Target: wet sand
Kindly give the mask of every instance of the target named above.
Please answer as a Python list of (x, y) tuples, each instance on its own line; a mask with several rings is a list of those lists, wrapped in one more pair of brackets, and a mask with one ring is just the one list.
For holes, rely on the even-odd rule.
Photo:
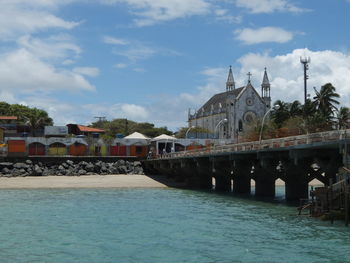
[(39, 189), (62, 188), (166, 188), (172, 184), (159, 175), (152, 178), (144, 175), (90, 175), (88, 176), (58, 176), (36, 177), (16, 177), (10, 178), (0, 177), (0, 189)]

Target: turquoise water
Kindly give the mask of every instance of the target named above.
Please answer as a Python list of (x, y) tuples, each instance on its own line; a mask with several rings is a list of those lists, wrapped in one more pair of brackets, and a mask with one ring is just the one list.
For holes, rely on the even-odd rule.
[(87, 189), (67, 190), (0, 190), (0, 197), (0, 262), (159, 262), (264, 262), (268, 263), (273, 262), (350, 262), (350, 228), (345, 228), (341, 222), (334, 224), (304, 217), (297, 217), (295, 208), (279, 203), (270, 203), (209, 192), (199, 192), (186, 190), (164, 189), (121, 189), (95, 190)]

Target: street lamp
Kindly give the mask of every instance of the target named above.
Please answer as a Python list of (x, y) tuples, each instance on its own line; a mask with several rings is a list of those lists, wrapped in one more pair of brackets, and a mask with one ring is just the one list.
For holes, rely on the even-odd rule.
[(188, 128), (185, 134), (185, 139), (187, 139), (188, 134), (190, 130), (196, 128), (196, 126), (192, 126)]
[[(185, 139), (187, 139), (188, 134), (191, 129), (196, 128), (196, 126), (192, 126), (188, 128), (185, 134)], [(187, 145), (185, 145), (185, 152), (187, 149)]]
[(221, 120), (220, 120), (216, 126), (215, 127), (214, 131), (214, 135), (216, 135), (216, 131), (220, 124), (221, 126), (222, 123), (226, 123), (229, 121), (227, 120), (229, 119), (225, 118)]
[(274, 106), (267, 111), (263, 117), (261, 127), (259, 139), (259, 144), (261, 144), (262, 136), (264, 122), (266, 117), (270, 111), (274, 110), (278, 110), (280, 107), (280, 105), (276, 105)]

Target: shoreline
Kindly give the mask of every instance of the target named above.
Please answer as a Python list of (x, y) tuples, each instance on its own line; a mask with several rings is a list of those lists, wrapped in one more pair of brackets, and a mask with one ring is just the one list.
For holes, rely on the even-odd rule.
[[(74, 188), (76, 189), (81, 188), (153, 188), (167, 188), (172, 187), (183, 188), (185, 185), (181, 183), (177, 183), (172, 180), (160, 175), (156, 176), (152, 176), (132, 174), (118, 174), (116, 175), (93, 175), (71, 176), (54, 176), (10, 177), (0, 177), (0, 189), (51, 189)], [(310, 186), (323, 186), (317, 181), (314, 180), (309, 183)], [(275, 184), (277, 186), (285, 186), (285, 184), (282, 180), (278, 179)], [(251, 186), (255, 187), (255, 183), (252, 179)]]
[(0, 177), (0, 189), (51, 189), (74, 188), (146, 188), (167, 188), (174, 184), (161, 176), (155, 176), (152, 178), (145, 175), (131, 175), (120, 174), (116, 175), (95, 175), (73, 176), (52, 176), (30, 177), (12, 177), (8, 178), (4, 177)]

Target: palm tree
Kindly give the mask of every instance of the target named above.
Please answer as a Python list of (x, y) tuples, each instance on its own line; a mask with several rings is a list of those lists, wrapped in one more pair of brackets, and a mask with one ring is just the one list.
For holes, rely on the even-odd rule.
[(338, 129), (345, 129), (350, 127), (350, 109), (347, 107), (341, 107), (338, 112), (336, 117)]
[(338, 110), (337, 109), (336, 105), (339, 105), (339, 101), (336, 99), (340, 97), (335, 88), (331, 83), (327, 83), (321, 87), (320, 91), (318, 91), (314, 86), (314, 88), (316, 95), (314, 98), (314, 102), (313, 102), (316, 107), (317, 110), (325, 117), (327, 121), (331, 121), (334, 116), (334, 111)]
[(271, 117), (274, 123), (276, 124), (277, 128), (281, 128), (282, 127), (284, 122), (288, 120), (290, 117), (289, 107), (289, 103), (284, 102), (280, 100), (278, 100), (274, 103), (274, 107), (275, 105), (279, 105), (279, 107), (276, 111), (275, 109), (271, 111)]
[(32, 135), (35, 136), (35, 130), (39, 128), (44, 128), (44, 126), (49, 125), (53, 125), (53, 121), (48, 115), (46, 111), (35, 108), (33, 108), (29, 110), (29, 111), (24, 117), (26, 123), (31, 129)]
[(290, 117), (297, 117), (302, 115), (302, 107), (301, 103), (297, 100), (294, 101), (294, 102), (289, 105), (289, 111)]

